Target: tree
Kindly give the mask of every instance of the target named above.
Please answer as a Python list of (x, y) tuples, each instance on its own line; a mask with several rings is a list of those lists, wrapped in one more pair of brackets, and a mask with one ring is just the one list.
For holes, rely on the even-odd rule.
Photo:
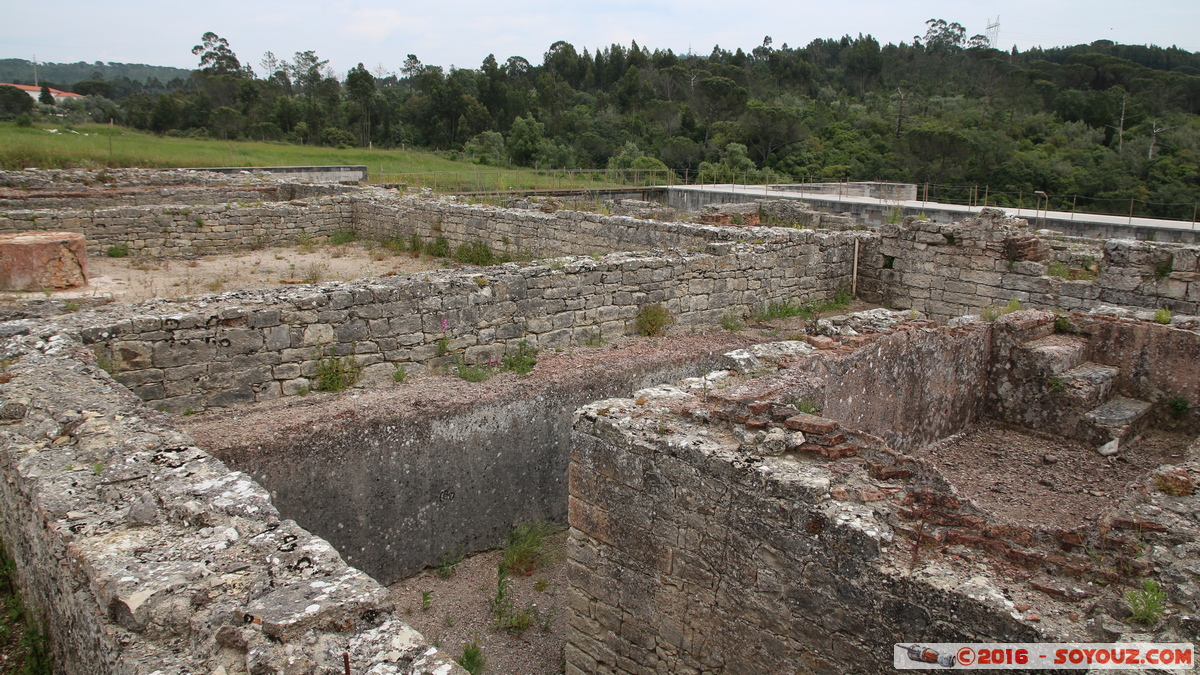
[(212, 111), (209, 117), (209, 125), (211, 129), (220, 134), (221, 139), (226, 139), (231, 135), (236, 136), (244, 121), (244, 116), (237, 110), (227, 107), (220, 107)]
[[(942, 19), (931, 19), (925, 22), (928, 27), (924, 40), (925, 48), (930, 51), (956, 51), (962, 48), (965, 40), (966, 30), (962, 25), (956, 22), (948, 23)], [(921, 40), (920, 36), (914, 36), (914, 41)]]
[(507, 147), (511, 158), (519, 164), (527, 165), (537, 150), (543, 137), (544, 125), (537, 121), (530, 115), (523, 118), (517, 118), (511, 127), (507, 141)]
[(782, 106), (770, 106), (757, 101), (750, 101), (739, 121), (746, 138), (758, 154), (760, 162), (765, 162), (772, 153), (807, 138), (808, 131), (804, 124), (800, 111), (794, 108)]
[(202, 36), (202, 44), (193, 47), (192, 54), (200, 56), (199, 69), (206, 75), (220, 75), (249, 76), (253, 73), (243, 71), (242, 67), (234, 52), (230, 49), (228, 41), (209, 31)]
[(346, 79), (346, 88), (351, 100), (355, 102), (362, 116), (360, 139), (360, 144), (369, 147), (371, 136), (371, 104), (376, 92), (376, 85), (374, 76), (364, 68), (361, 62), (349, 72)]
[(180, 106), (178, 100), (172, 96), (164, 93), (159, 95), (150, 117), (150, 129), (158, 133), (164, 133), (169, 130), (177, 127), (181, 116)]
[(311, 101), (315, 93), (317, 86), (324, 78), (323, 68), (328, 64), (328, 60), (320, 60), (312, 49), (307, 51), (295, 53), (292, 63), (286, 66), (286, 70), (292, 81), (300, 87), (307, 97)]
[(38, 99), (39, 103), (46, 105), (55, 105), (55, 99), (47, 85), (42, 85)]
[(15, 87), (6, 85), (0, 85), (0, 112), (9, 117), (27, 113), (33, 110), (34, 106), (33, 100), (23, 91)]

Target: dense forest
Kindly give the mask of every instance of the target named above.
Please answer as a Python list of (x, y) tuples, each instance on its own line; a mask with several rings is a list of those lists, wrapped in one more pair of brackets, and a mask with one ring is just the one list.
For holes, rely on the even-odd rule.
[(705, 56), (616, 44), (592, 51), (556, 41), (536, 64), (518, 55), (501, 62), (490, 54), (477, 69), (443, 69), (408, 55), (397, 73), (357, 66), (340, 79), (313, 50), (283, 61), (268, 52), (255, 69), (241, 61), (225, 39), (208, 32), (194, 49), (199, 68), (163, 91), (116, 86), (99, 75), (63, 88), (91, 95), (73, 113), (164, 134), (345, 146), (426, 148), (479, 164), (571, 168), (673, 169), (681, 180), (760, 182), (768, 180), (890, 180), (932, 184), (943, 198), (961, 197), (976, 186), (994, 203), (1013, 204), (1039, 190), (1051, 193), (1055, 208), (1127, 213), (1134, 199), (1138, 213), (1191, 219), (1200, 196), (1200, 55), (1176, 48), (1116, 44), (1106, 40), (1070, 47), (1000, 51), (955, 23), (932, 19), (914, 41), (882, 45), (870, 35), (816, 40), (804, 47), (776, 46), (769, 36), (751, 50), (715, 48)]

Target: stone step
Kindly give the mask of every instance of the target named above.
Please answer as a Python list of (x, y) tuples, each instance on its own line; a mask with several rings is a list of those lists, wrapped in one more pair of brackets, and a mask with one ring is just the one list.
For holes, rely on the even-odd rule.
[(1073, 408), (1084, 410), (1092, 409), (1108, 401), (1112, 393), (1116, 380), (1120, 373), (1118, 368), (1094, 363), (1089, 361), (1069, 370), (1050, 380), (1052, 389), (1057, 390)]
[(1012, 360), (1020, 374), (1030, 377), (1047, 377), (1058, 376), (1083, 364), (1086, 360), (1087, 348), (1087, 339), (1080, 336), (1065, 334), (1054, 334), (1022, 344), (1012, 351)]
[(1142, 430), (1148, 422), (1152, 406), (1149, 402), (1117, 396), (1086, 413), (1080, 430), (1085, 439), (1098, 445), (1117, 439), (1124, 443)]

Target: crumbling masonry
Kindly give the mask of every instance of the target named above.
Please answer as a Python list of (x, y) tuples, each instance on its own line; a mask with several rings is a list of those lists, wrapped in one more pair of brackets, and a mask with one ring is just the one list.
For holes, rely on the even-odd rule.
[[(513, 519), (568, 516), (572, 531), (569, 672), (880, 672), (897, 641), (1112, 639), (1129, 628), (1098, 607), (1132, 580), (1159, 578), (1174, 604), (1158, 635), (1192, 640), (1196, 631), (1194, 498), (1189, 488), (1196, 479), (1195, 446), (1135, 481), (1097, 515), (1096, 527), (1009, 523), (925, 454), (994, 418), (1095, 446), (1128, 443), (1165, 418), (1166, 400), (1200, 401), (1197, 247), (1122, 240), (1104, 242), (1038, 233), (992, 209), (952, 226), (909, 219), (874, 231), (775, 200), (733, 210), (789, 227), (674, 222), (560, 209), (502, 209), (380, 188), (290, 183), (256, 175), (216, 177), (184, 172), (111, 171), (102, 187), (88, 171), (0, 174), (0, 232), (63, 231), (83, 233), (93, 254), (118, 245), (138, 255), (203, 255), (354, 231), (363, 238), (445, 237), (450, 247), (478, 241), (543, 261), (105, 308), (2, 323), (4, 371), (0, 394), (3, 530), (26, 601), (50, 628), (56, 660), (66, 672), (341, 672), (345, 653), (359, 673), (448, 673), (457, 668), (399, 620), (380, 585), (436, 560), (429, 532), (452, 527), (472, 549), (487, 547)], [(556, 391), (515, 390), (474, 410), (415, 412), (410, 420), (362, 419), (339, 430), (221, 450), (234, 471), (176, 430), (168, 412), (248, 405), (306, 392), (322, 356), (350, 356), (364, 367), (367, 386), (387, 381), (398, 364), (417, 376), (447, 365), (447, 348), (468, 363), (486, 363), (527, 344), (547, 351), (627, 335), (640, 306), (660, 302), (676, 318), (676, 330), (703, 329), (774, 303), (824, 300), (853, 288), (860, 298), (893, 308), (815, 323), (803, 339), (646, 367)], [(354, 493), (347, 506), (372, 516), (341, 533), (337, 509), (300, 507), (323, 456), (363, 447), (357, 471), (389, 474), (420, 455), (421, 479)], [(486, 494), (451, 503), (454, 490), (434, 478), (468, 445), (488, 447), (535, 493), (508, 505)], [(1072, 314), (1022, 310), (982, 323), (957, 318), (1014, 302)], [(463, 454), (462, 472), (495, 470), (495, 458)], [(1018, 608), (1025, 593), (1040, 594), (1039, 616)], [(363, 510), (391, 489), (393, 510)], [(270, 460), (287, 446), (294, 464)], [(1151, 321), (1166, 308), (1169, 325)], [(531, 442), (503, 444), (512, 433)]]

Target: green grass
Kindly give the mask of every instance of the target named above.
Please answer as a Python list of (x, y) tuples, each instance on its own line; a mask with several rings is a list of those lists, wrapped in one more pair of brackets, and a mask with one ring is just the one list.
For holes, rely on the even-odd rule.
[[(126, 128), (97, 124), (83, 124), (70, 127), (79, 134), (62, 133), (66, 125), (39, 123), (24, 129), (12, 122), (0, 123), (0, 169), (133, 167), (166, 168), (244, 166), (367, 165), (371, 182), (398, 182), (413, 186), (430, 187), (440, 191), (534, 189), (577, 187), (607, 187), (621, 184), (615, 175), (606, 174), (486, 167), (439, 157), (431, 153), (409, 150), (345, 149), (296, 145), (280, 142), (230, 141), (212, 139), (170, 138)], [(47, 133), (47, 128), (58, 128), (61, 133)]]
[(1167, 597), (1157, 582), (1151, 579), (1145, 579), (1143, 583), (1143, 589), (1139, 591), (1130, 591), (1126, 597), (1126, 603), (1131, 612), (1134, 621), (1147, 625), (1156, 624), (1162, 615)]
[(558, 527), (549, 521), (537, 521), (518, 525), (509, 532), (506, 538), (502, 567), (506, 572), (521, 576), (528, 576), (552, 560), (552, 556), (546, 547), (546, 539), (557, 531)]

